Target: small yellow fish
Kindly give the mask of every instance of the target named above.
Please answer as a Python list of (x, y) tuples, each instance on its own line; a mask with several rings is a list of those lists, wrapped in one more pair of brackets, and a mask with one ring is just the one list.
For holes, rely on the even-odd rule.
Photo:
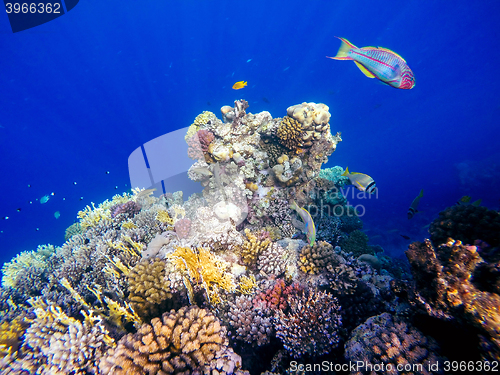
[(247, 87), (247, 81), (239, 81), (235, 83), (232, 87), (233, 89), (238, 90), (244, 88), (246, 85)]

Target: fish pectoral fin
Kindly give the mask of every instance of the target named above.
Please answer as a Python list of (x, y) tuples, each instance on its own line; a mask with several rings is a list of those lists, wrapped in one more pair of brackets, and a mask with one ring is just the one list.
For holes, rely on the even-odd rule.
[(362, 71), (364, 75), (370, 78), (376, 78), (372, 73), (367, 70), (364, 66), (356, 61), (354, 61), (358, 68)]

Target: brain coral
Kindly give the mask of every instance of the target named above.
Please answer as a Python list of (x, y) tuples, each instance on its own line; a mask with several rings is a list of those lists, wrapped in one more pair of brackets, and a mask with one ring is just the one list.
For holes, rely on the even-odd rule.
[(168, 313), (164, 313), (161, 318), (153, 318), (150, 324), (143, 324), (137, 333), (124, 336), (118, 343), (117, 347), (109, 350), (106, 357), (101, 360), (100, 369), (103, 374), (130, 375), (138, 374), (189, 374), (200, 373), (209, 368), (211, 362), (219, 351), (223, 350), (227, 345), (225, 328), (221, 327), (219, 320), (208, 310), (193, 307), (184, 307), (177, 311), (173, 310)]
[(439, 217), (431, 223), (429, 230), (433, 244), (437, 246), (447, 242), (449, 237), (467, 244), (474, 244), (474, 241), (478, 239), (486, 242), (491, 246), (500, 246), (500, 214), (496, 211), (488, 209), (484, 207), (477, 207), (473, 205), (461, 206), (463, 205), (458, 205), (450, 207), (439, 213)]

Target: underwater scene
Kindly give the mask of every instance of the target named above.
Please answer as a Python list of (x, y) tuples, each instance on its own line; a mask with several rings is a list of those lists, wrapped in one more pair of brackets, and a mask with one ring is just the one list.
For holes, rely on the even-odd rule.
[(222, 374), (500, 374), (500, 92), (498, 24), (499, 1), (331, 1), (247, 2), (174, 0), (115, 1), (64, 0), (18, 3), (5, 1), (5, 15), (0, 17), (0, 136), (2, 187), (0, 198), (0, 374), (29, 375)]

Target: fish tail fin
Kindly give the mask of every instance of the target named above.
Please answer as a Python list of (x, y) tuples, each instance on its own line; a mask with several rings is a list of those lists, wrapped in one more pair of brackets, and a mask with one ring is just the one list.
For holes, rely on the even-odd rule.
[(291, 204), (290, 203), (290, 208), (294, 210), (297, 210), (298, 212), (298, 207), (295, 201), (293, 200)]
[(346, 39), (338, 37), (337, 38), (341, 40), (341, 45), (335, 57), (332, 57), (332, 59), (339, 60), (352, 60), (352, 58), (348, 57), (348, 52), (353, 48), (358, 48), (355, 46)]
[(349, 174), (348, 168), (347, 166), (344, 172), (341, 176), (348, 176)]
[(423, 189), (421, 189), (421, 190), (418, 197), (420, 198), (423, 197)]

